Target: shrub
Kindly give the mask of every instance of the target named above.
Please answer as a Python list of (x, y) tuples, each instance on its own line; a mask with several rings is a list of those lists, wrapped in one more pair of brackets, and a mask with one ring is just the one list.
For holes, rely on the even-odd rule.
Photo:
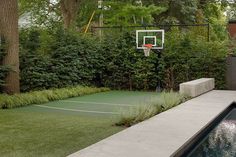
[(144, 56), (142, 51), (137, 51), (135, 47), (135, 38), (133, 33), (125, 33), (122, 35), (108, 38), (104, 40), (103, 46), (106, 66), (102, 76), (102, 84), (109, 87), (119, 89), (149, 89), (154, 90), (157, 84), (159, 78), (163, 87), (163, 88), (177, 90), (180, 83), (204, 77), (214, 77), (216, 80), (216, 89), (225, 89), (225, 78), (226, 64), (225, 59), (228, 52), (228, 41), (213, 41), (207, 42), (206, 38), (193, 32), (182, 32), (177, 29), (173, 29), (166, 33), (165, 49), (162, 52), (162, 57), (158, 58), (157, 54), (153, 53), (147, 58)]
[[(103, 87), (103, 86), (115, 89), (120, 89), (155, 90), (159, 78), (163, 88), (177, 90), (180, 83), (204, 77), (214, 77), (216, 80), (216, 88), (221, 89), (225, 89), (225, 74), (226, 68), (225, 57), (228, 51), (227, 42), (223, 42), (215, 41), (207, 42), (205, 38), (193, 32), (181, 32), (177, 29), (171, 30), (166, 33), (165, 49), (162, 52), (162, 58), (158, 58), (157, 53), (151, 53), (150, 57), (144, 57), (143, 52), (135, 49), (135, 33), (125, 32), (124, 33), (106, 37), (101, 41), (93, 37), (79, 35), (59, 29), (51, 33), (50, 37), (46, 38), (47, 34), (43, 34), (44, 38), (50, 41), (48, 46), (45, 42), (39, 45), (43, 30), (39, 33), (32, 31), (29, 34), (23, 35), (22, 49), (20, 54), (21, 84), (21, 91), (26, 92), (24, 91), (40, 90), (52, 88), (60, 88), (77, 85), (89, 85)], [(30, 40), (30, 43), (25, 42)]]
[(43, 90), (51, 88), (56, 87), (55, 82), (57, 82), (58, 78), (55, 73), (51, 70), (52, 65), (51, 60), (48, 56), (44, 56), (40, 54), (39, 54), (35, 51), (24, 51), (26, 52), (21, 51), (20, 56), (20, 66), (21, 74), (20, 72), (21, 80), (20, 79), (21, 87), (21, 91), (23, 92), (35, 90)]
[(105, 39), (102, 44), (105, 58), (104, 64), (105, 64), (104, 70), (102, 73), (102, 85), (110, 87), (116, 89), (155, 89), (158, 76), (157, 73), (158, 73), (156, 65), (158, 59), (157, 54), (153, 53), (148, 58), (144, 57), (143, 52), (141, 51), (137, 51), (135, 45), (136, 45), (135, 40), (135, 34), (126, 32), (118, 36), (110, 36)]
[(120, 120), (115, 124), (119, 126), (124, 126), (128, 127), (140, 122), (141, 122), (151, 117), (152, 117), (157, 114), (160, 110), (156, 106), (152, 105), (142, 105), (134, 108), (130, 108), (129, 110), (122, 113), (121, 116)]
[(167, 33), (167, 36), (165, 52), (163, 54), (162, 63), (163, 67), (162, 74), (162, 78), (165, 89), (178, 89), (178, 85), (183, 82), (200, 78), (205, 77), (212, 77), (216, 79), (216, 88), (221, 89), (225, 89), (225, 82), (226, 60), (226, 54), (228, 53), (227, 42), (221, 42), (215, 41), (207, 42), (202, 38), (198, 36), (194, 36), (190, 33), (182, 34), (177, 30), (172, 30), (172, 32)]
[(59, 100), (68, 98), (78, 96), (95, 93), (100, 92), (108, 91), (110, 89), (106, 88), (87, 87), (81, 86), (78, 86), (74, 87), (70, 87), (58, 89), (45, 90), (41, 91), (37, 91), (26, 93), (12, 95), (12, 96), (4, 94), (0, 95), (0, 108), (4, 109), (8, 108), (12, 108), (30, 105), (35, 104), (39, 104), (44, 103), (55, 100)]
[[(20, 58), (21, 80), (21, 91), (26, 92), (24, 91), (40, 90), (52, 88), (59, 88), (78, 85), (100, 85), (100, 75), (102, 71), (101, 65), (102, 67), (104, 63), (100, 52), (99, 54), (100, 46), (96, 39), (89, 37), (84, 37), (73, 34), (73, 33), (62, 30), (59, 30), (55, 32), (52, 32), (53, 39), (50, 38), (50, 45), (46, 46), (45, 43), (42, 45), (37, 43), (43, 42), (39, 40), (42, 35), (36, 30), (27, 32), (25, 29), (22, 36), (21, 47)], [(39, 51), (46, 50), (47, 53)]]
[(121, 126), (126, 126), (128, 127), (143, 121), (152, 117), (160, 113), (176, 106), (188, 100), (188, 97), (178, 93), (174, 92), (170, 91), (172, 92), (162, 92), (159, 97), (154, 97), (149, 100), (146, 105), (142, 105), (137, 107), (131, 108), (127, 111), (125, 111), (122, 113), (120, 118), (116, 125)]
[(181, 94), (180, 94), (177, 92), (169, 91), (171, 92), (164, 91), (161, 93), (159, 98), (155, 98), (151, 99), (149, 103), (156, 106), (161, 106), (162, 110), (167, 110), (180, 104), (188, 100), (189, 98), (188, 96)]

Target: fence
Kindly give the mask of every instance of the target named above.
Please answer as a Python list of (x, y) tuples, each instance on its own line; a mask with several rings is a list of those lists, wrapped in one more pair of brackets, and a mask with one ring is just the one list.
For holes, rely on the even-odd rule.
[(125, 31), (146, 30), (153, 29), (164, 29), (167, 33), (171, 28), (175, 27), (179, 27), (178, 28), (183, 31), (187, 31), (192, 29), (199, 28), (197, 29), (202, 28), (199, 30), (202, 30), (201, 33), (204, 34), (205, 37), (207, 41), (210, 41), (210, 25), (209, 23), (207, 24), (193, 24), (189, 25), (185, 24), (176, 24), (154, 25), (136, 26), (115, 26), (97, 27), (91, 27), (91, 32), (95, 35), (99, 35), (97, 36), (102, 37), (111, 34), (116, 35), (114, 34), (119, 34)]

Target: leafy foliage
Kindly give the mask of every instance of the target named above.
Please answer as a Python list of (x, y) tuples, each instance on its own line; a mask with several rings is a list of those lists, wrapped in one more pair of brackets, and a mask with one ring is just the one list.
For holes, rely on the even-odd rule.
[(98, 52), (100, 46), (98, 42), (96, 42), (96, 39), (88, 38), (87, 37), (83, 38), (78, 37), (68, 33), (61, 31), (64, 33), (56, 35), (57, 41), (53, 47), (53, 49), (55, 45), (55, 51), (53, 51), (51, 55), (53, 66), (53, 70), (56, 74), (57, 75), (60, 82), (59, 86), (66, 86), (69, 84), (73, 85), (78, 84), (84, 84), (88, 85), (92, 83), (97, 78), (95, 77), (99, 75), (99, 70), (101, 66), (100, 60), (101, 56)]
[(19, 3), (19, 13), (21, 17), (22, 17), (26, 16), (30, 21), (32, 25), (45, 26), (52, 27), (59, 24), (62, 24), (61, 19), (62, 19), (60, 15), (60, 10), (58, 1), (44, 0), (30, 0), (32, 1), (24, 0), (19, 0), (18, 5)]
[(172, 92), (162, 92), (159, 97), (155, 97), (149, 100), (146, 105), (139, 106), (134, 108), (130, 108), (130, 110), (124, 111), (121, 116), (119, 121), (116, 124), (116, 125), (121, 126), (126, 126), (128, 127), (143, 121), (148, 119), (160, 113), (176, 106), (188, 100), (188, 97), (185, 96), (171, 91)]
[[(90, 18), (94, 11), (97, 11), (97, 5), (98, 1), (96, 0), (79, 0), (81, 1), (81, 5), (76, 18), (77, 23), (76, 23), (79, 28), (84, 28), (88, 23)], [(93, 18), (94, 20), (92, 21), (98, 21), (98, 14), (94, 14), (97, 15)]]
[[(198, 30), (190, 30), (190, 32), (185, 32), (178, 29), (174, 29), (166, 34), (165, 49), (162, 53), (162, 57), (159, 59), (157, 53), (151, 53), (150, 57), (144, 57), (143, 52), (135, 49), (135, 34), (131, 32), (126, 32), (122, 34), (106, 36), (102, 41), (86, 36), (77, 35), (63, 30), (59, 30), (51, 33), (49, 40), (48, 45), (43, 44), (43, 48), (41, 48), (41, 33), (37, 33), (40, 36), (27, 34), (28, 38), (23, 38), (21, 54), (21, 91), (37, 90), (78, 85), (83, 85), (106, 86), (114, 89), (147, 90), (155, 90), (159, 78), (163, 88), (177, 90), (180, 83), (187, 81), (204, 77), (214, 77), (216, 80), (216, 85), (218, 89), (225, 89), (225, 81), (224, 77), (226, 68), (225, 59), (228, 49), (227, 42), (213, 41), (209, 42), (200, 34)], [(45, 49), (47, 53), (40, 52)], [(33, 30), (31, 33), (36, 33)]]
[(159, 7), (154, 5), (144, 6), (138, 6), (124, 2), (110, 2), (105, 5), (112, 7), (109, 9), (104, 11), (105, 17), (105, 24), (110, 25), (119, 25), (124, 26), (131, 25), (152, 24), (154, 20), (152, 15), (157, 15), (165, 11), (167, 9), (164, 7)]
[(157, 76), (155, 73), (157, 72), (156, 65), (157, 59), (157, 55), (153, 53), (149, 58), (145, 58), (142, 51), (137, 51), (135, 47), (135, 38), (134, 34), (126, 32), (122, 35), (118, 37), (116, 36), (110, 37), (105, 40), (103, 44), (103, 48), (106, 58), (105, 60), (106, 66), (102, 76), (102, 84), (109, 87), (121, 89), (155, 89), (156, 84), (157, 80)]
[(164, 51), (162, 53), (162, 57), (159, 59), (156, 53), (151, 53), (151, 56), (147, 58), (144, 57), (143, 52), (135, 50), (135, 40), (133, 34), (127, 33), (119, 38), (115, 37), (116, 39), (109, 37), (110, 41), (108, 41), (109, 45), (103, 50), (107, 51), (109, 58), (106, 62), (109, 62), (102, 80), (104, 85), (114, 88), (123, 89), (154, 89), (157, 85), (158, 79), (161, 79), (162, 85), (165, 89), (172, 89), (177, 90), (180, 83), (204, 77), (212, 77), (216, 78), (216, 87), (219, 89), (225, 89), (225, 73), (226, 69), (225, 58), (228, 51), (228, 43), (226, 42), (215, 41), (207, 42), (205, 38), (198, 34), (198, 31), (182, 32), (177, 29), (167, 32)]
[[(41, 38), (41, 34), (37, 31), (32, 31), (25, 33), (29, 35), (22, 35), (21, 42), (22, 47), (20, 55), (21, 82), (21, 90), (24, 91), (36, 90), (72, 86), (80, 84), (81, 85), (99, 85), (100, 76), (101, 72), (100, 70), (102, 66), (102, 56), (99, 52), (100, 48), (99, 42), (92, 38), (86, 37), (82, 38), (69, 32), (63, 31), (61, 29), (55, 32), (52, 32), (53, 36), (49, 38), (49, 42), (46, 46), (44, 41), (39, 39)], [(41, 51), (46, 49), (47, 53)], [(42, 41), (45, 44), (41, 44)], [(34, 38), (30, 37), (34, 36)]]
[(204, 77), (212, 77), (216, 79), (216, 87), (219, 89), (225, 89), (225, 75), (226, 67), (225, 58), (228, 51), (227, 42), (221, 42), (217, 41), (207, 42), (203, 39), (195, 34), (184, 34), (177, 31), (179, 30), (173, 30), (171, 33), (167, 34), (166, 47), (165, 51), (163, 54), (163, 58), (162, 63), (164, 67), (164, 71), (162, 71), (163, 75), (164, 84), (165, 88), (170, 89), (178, 89), (179, 83)]
[(49, 101), (59, 100), (67, 98), (79, 96), (89, 94), (100, 92), (108, 91), (110, 89), (106, 88), (101, 88), (89, 87), (78, 86), (74, 87), (57, 89), (46, 90), (40, 91), (36, 91), (28, 93), (19, 94), (11, 95), (13, 96), (3, 94), (1, 95), (0, 96), (0, 101), (1, 99), (0, 106), (0, 110), (1, 108), (5, 109), (8, 108), (12, 108), (30, 105), (34, 104), (38, 104), (45, 103)]
[[(188, 34), (183, 28), (183, 33), (172, 31), (167, 33), (166, 44), (166, 48), (160, 60), (154, 52), (149, 58), (144, 58), (142, 53), (135, 50), (134, 45), (134, 34), (127, 33), (110, 37), (99, 43), (97, 38), (85, 37), (81, 35), (75, 35), (75, 32), (67, 32), (61, 29), (58, 30), (62, 24), (62, 16), (60, 8), (60, 1), (36, 0), (29, 1), (25, 0), (19, 0), (20, 11), (20, 15), (30, 14), (31, 20), (41, 26), (50, 26), (48, 30), (43, 27), (29, 31), (22, 31), (21, 38), (20, 69), (21, 67), (21, 90), (25, 91), (45, 89), (78, 85), (91, 85), (106, 86), (118, 89), (155, 89), (158, 78), (162, 80), (162, 87), (169, 89), (177, 89), (179, 83), (190, 80), (202, 77), (216, 77), (216, 86), (222, 90), (225, 86), (224, 76), (225, 72), (225, 56), (228, 50), (226, 41), (227, 37), (225, 22), (231, 15), (225, 16), (224, 13), (228, 13), (235, 9), (235, 3), (231, 3), (226, 0), (207, 0), (206, 1), (200, 0), (178, 1), (166, 0), (161, 1), (153, 0), (142, 0), (142, 5), (138, 4), (134, 0), (122, 1), (111, 0), (104, 2), (104, 6), (112, 6), (102, 10), (104, 14), (104, 21), (106, 25), (129, 25), (163, 23), (180, 23), (184, 24), (195, 23), (205, 23), (206, 19), (211, 25), (211, 42), (206, 42), (200, 36), (206, 32), (199, 28), (193, 29)], [(97, 10), (97, 1), (93, 0), (89, 2), (82, 0), (80, 8), (77, 17), (77, 22), (76, 26), (83, 27), (87, 22), (93, 10)], [(0, 89), (4, 84), (4, 79), (10, 67), (0, 66)], [(5, 54), (4, 54), (1, 48), (0, 55), (0, 65)], [(95, 16), (95, 22), (99, 18)]]
[(33, 28), (29, 30), (22, 30), (20, 36), (20, 47), (21, 45), (20, 54), (20, 66), (21, 74), (20, 72), (21, 80), (21, 91), (25, 91), (36, 90), (52, 88), (53, 86), (52, 82), (56, 80), (56, 78), (55, 74), (51, 71), (51, 67), (52, 65), (50, 57), (43, 52), (40, 52), (42, 46), (44, 46), (41, 41), (40, 38), (41, 34), (40, 33), (37, 29)]
[(160, 0), (142, 0), (145, 5), (155, 4), (157, 6), (161, 6), (167, 8), (165, 11), (158, 15), (153, 15), (153, 16), (155, 19), (155, 23), (160, 24), (174, 24), (178, 23), (183, 24), (187, 24), (194, 23), (196, 20), (196, 13), (198, 9), (198, 6), (199, 0), (183, 0), (179, 1), (167, 0), (158, 1)]

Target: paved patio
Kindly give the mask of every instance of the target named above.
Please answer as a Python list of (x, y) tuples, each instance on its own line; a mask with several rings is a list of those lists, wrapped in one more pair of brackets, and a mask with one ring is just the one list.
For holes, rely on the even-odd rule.
[(174, 108), (160, 114), (152, 118), (127, 129), (118, 133), (99, 142), (88, 147), (73, 154), (69, 155), (69, 157), (169, 157), (186, 142), (201, 129), (209, 123), (234, 101), (236, 101), (236, 91), (226, 91), (214, 90), (212, 91), (190, 100)]

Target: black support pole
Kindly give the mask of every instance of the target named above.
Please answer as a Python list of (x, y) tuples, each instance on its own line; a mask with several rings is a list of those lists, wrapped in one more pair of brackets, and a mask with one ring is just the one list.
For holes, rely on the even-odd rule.
[(157, 77), (157, 81), (156, 92), (161, 92), (162, 90), (160, 76), (160, 66), (161, 52), (162, 54), (161, 50), (154, 50), (154, 51), (157, 55), (157, 59), (156, 63), (155, 67), (156, 66)]

